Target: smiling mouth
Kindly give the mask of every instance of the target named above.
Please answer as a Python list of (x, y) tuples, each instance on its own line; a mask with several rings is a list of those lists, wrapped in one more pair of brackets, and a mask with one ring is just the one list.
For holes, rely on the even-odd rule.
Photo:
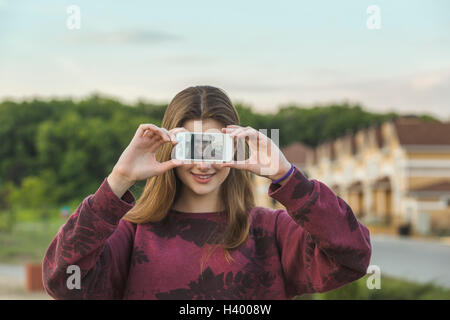
[(191, 172), (191, 173), (194, 177), (194, 179), (198, 182), (200, 182), (205, 183), (210, 181), (211, 179), (215, 174), (216, 173), (210, 174), (195, 174)]
[(190, 173), (193, 175), (197, 177), (202, 179), (206, 179), (212, 177), (214, 174), (215, 176), (215, 173), (211, 174), (198, 174)]

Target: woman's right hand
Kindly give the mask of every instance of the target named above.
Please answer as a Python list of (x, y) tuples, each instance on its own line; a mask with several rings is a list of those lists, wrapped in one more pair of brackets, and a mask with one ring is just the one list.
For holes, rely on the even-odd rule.
[(183, 161), (173, 159), (159, 163), (156, 159), (156, 152), (161, 145), (169, 142), (175, 145), (177, 144), (176, 137), (176, 133), (187, 130), (183, 127), (174, 128), (169, 131), (165, 128), (161, 128), (153, 124), (141, 124), (138, 128), (132, 140), (120, 157), (108, 178), (108, 182), (115, 193), (120, 197), (137, 181), (147, 179), (153, 176), (161, 174), (168, 170), (183, 164)]

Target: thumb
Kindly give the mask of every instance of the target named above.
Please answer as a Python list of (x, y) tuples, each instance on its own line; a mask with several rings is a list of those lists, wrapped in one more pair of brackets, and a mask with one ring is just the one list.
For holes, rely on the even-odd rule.
[(173, 159), (159, 163), (157, 171), (160, 173), (162, 173), (176, 167), (183, 165), (184, 162), (182, 160), (176, 159)]

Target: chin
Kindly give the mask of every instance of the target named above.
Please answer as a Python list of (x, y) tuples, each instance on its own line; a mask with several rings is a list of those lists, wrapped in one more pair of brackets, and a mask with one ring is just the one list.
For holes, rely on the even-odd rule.
[(190, 189), (196, 194), (200, 195), (204, 195), (210, 193), (215, 190), (217, 186), (210, 185), (206, 186), (199, 185), (194, 182), (194, 183), (189, 185)]

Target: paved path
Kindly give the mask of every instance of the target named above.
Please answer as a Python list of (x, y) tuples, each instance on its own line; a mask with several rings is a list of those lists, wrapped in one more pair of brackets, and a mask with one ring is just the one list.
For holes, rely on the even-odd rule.
[(37, 299), (52, 299), (49, 295), (44, 292), (27, 292), (25, 289), (25, 270), (23, 266), (19, 265), (12, 265), (0, 264), (0, 300), (32, 299), (34, 300)]
[(0, 264), (0, 276), (13, 278), (18, 279), (23, 279), (25, 276), (25, 271), (23, 266), (19, 265), (14, 265)]
[(373, 251), (370, 264), (379, 266), (382, 274), (400, 277), (422, 283), (429, 282), (433, 282), (438, 285), (450, 288), (450, 245), (435, 241), (419, 240), (414, 240), (397, 237), (380, 235), (372, 235), (371, 239)]

